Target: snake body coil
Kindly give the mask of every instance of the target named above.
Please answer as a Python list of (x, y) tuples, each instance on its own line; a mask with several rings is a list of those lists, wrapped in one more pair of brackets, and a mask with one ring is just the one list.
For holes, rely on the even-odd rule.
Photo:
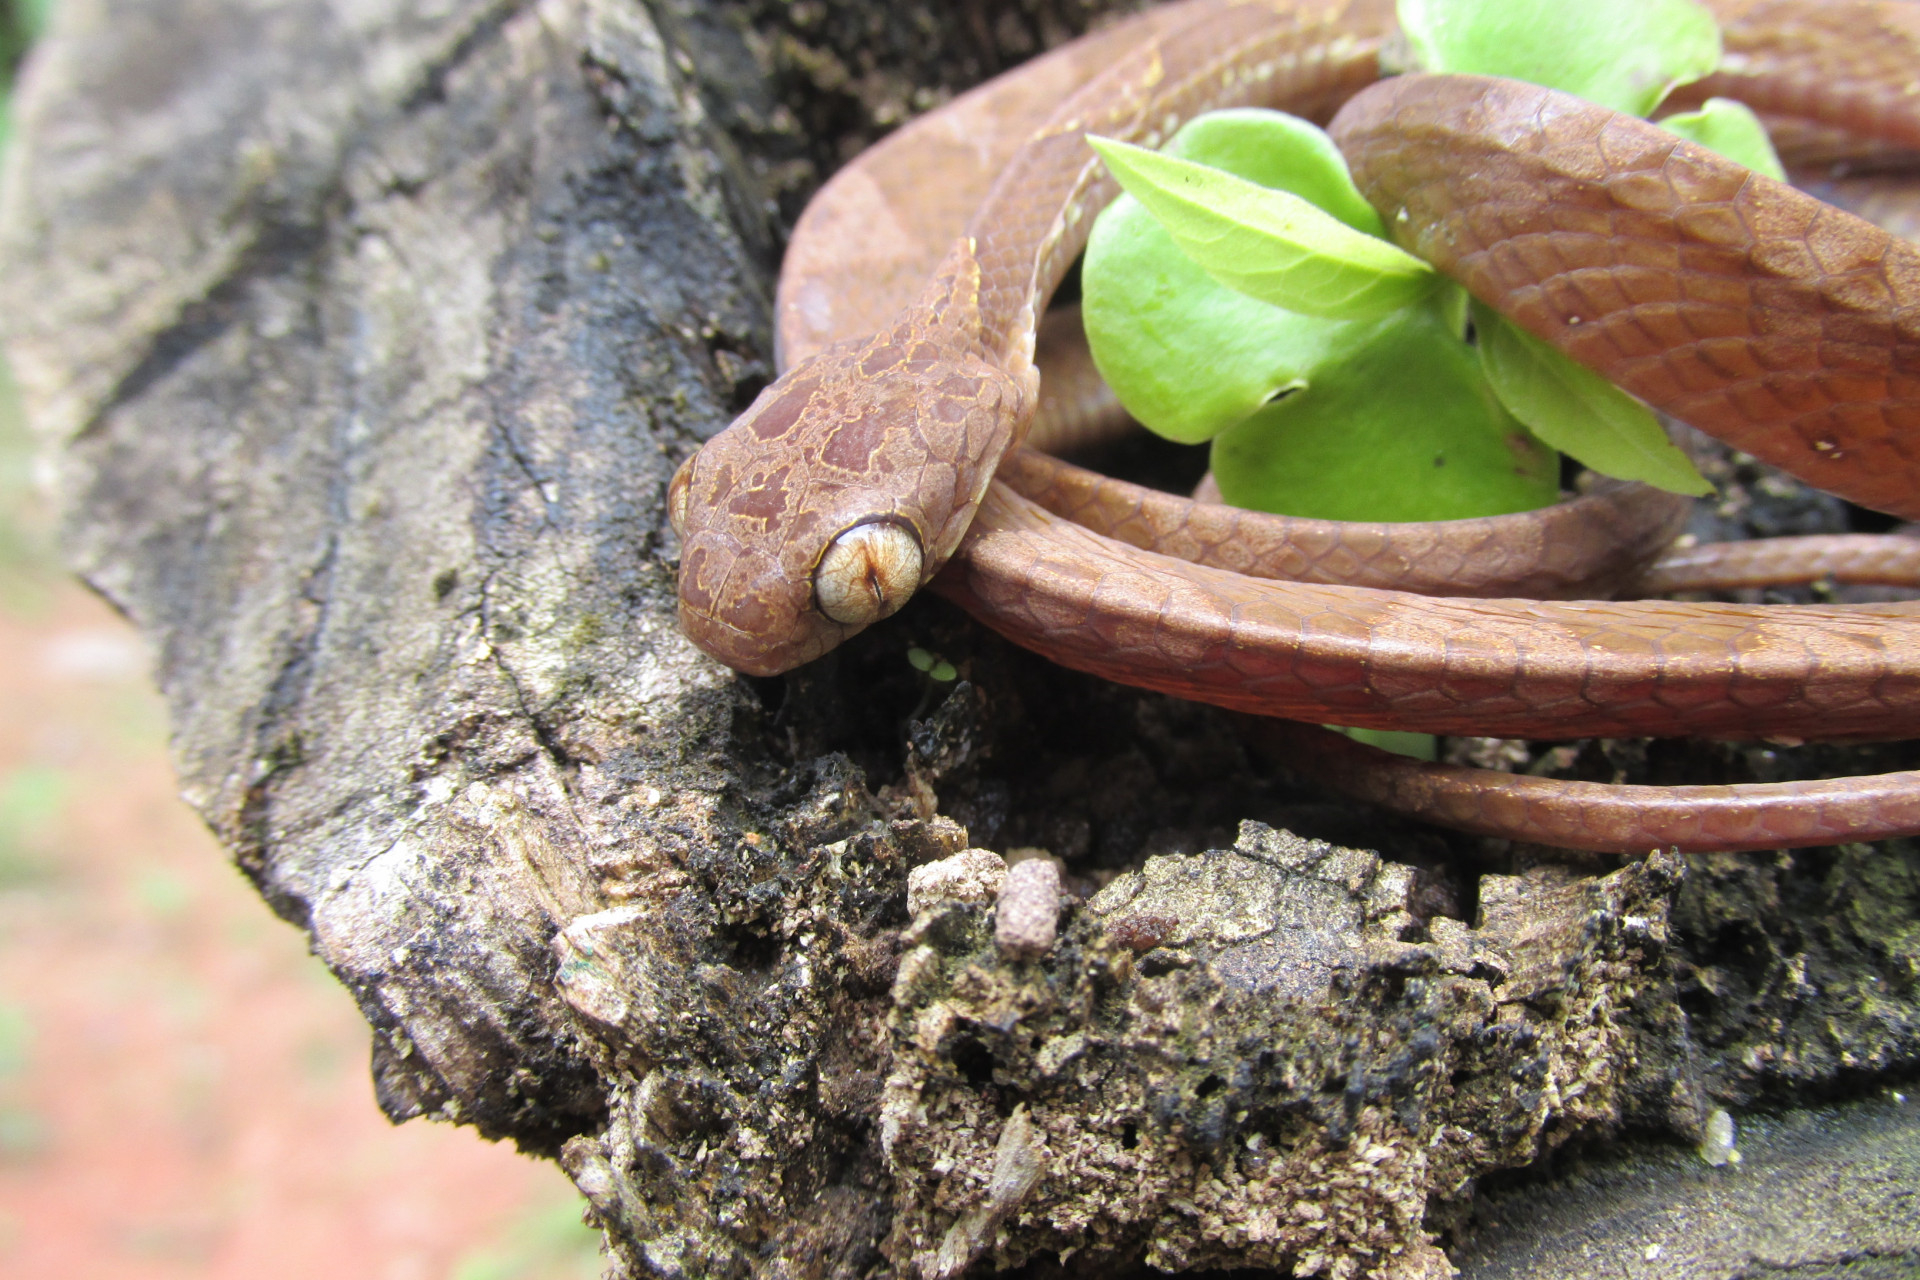
[[(683, 534), (682, 625), (702, 647), (743, 670), (769, 674), (812, 659), (928, 581), (1009, 638), (1078, 669), (1267, 716), (1449, 733), (1548, 736), (1658, 734), (1790, 738), (1909, 737), (1920, 724), (1920, 604), (1817, 608), (1639, 602), (1443, 599), (1408, 593), (1392, 565), (1433, 558), (1405, 548), (1450, 544), (1426, 527), (1332, 526), (1307, 571), (1230, 563), (1241, 543), (1197, 532), (1225, 521), (1312, 546), (1304, 525), (1127, 495), (1019, 447), (1039, 393), (1033, 362), (1038, 317), (1113, 188), (1083, 140), (1088, 131), (1153, 145), (1200, 110), (1255, 102), (1333, 122), (1363, 190), (1400, 236), (1515, 321), (1660, 407), (1852, 500), (1910, 517), (1920, 509), (1920, 252), (1860, 221), (1646, 125), (1542, 89), (1455, 77), (1410, 76), (1371, 87), (1390, 11), (1367, 0), (1187, 0), (1050, 55), (906, 128), (834, 178), (802, 219), (782, 277), (779, 342), (787, 373), (676, 477), (671, 505)], [(1505, 776), (1397, 765), (1367, 773), (1376, 799), (1468, 828), (1591, 848), (1740, 848), (1920, 831), (1920, 774), (1792, 785), (1797, 822), (1774, 822), (1789, 793), (1762, 787), (1689, 790), (1690, 823), (1633, 822), (1633, 807), (1541, 780), (1525, 804)], [(1900, 147), (1920, 147), (1920, 98), (1906, 91), (1920, 54), (1920, 18), (1897, 4), (1716, 3), (1726, 28), (1729, 67), (1708, 86), (1776, 115)], [(1587, 524), (1669, 529), (1673, 511), (1627, 490), (1587, 502)], [(1105, 537), (1054, 512), (1075, 507), (1123, 512)], [(1508, 520), (1492, 543), (1504, 549), (1565, 510)], [(1477, 594), (1518, 593), (1533, 567), (1483, 575)], [(1371, 586), (1348, 586), (1340, 561), (1365, 564)], [(1647, 521), (1616, 517), (1640, 501)]]

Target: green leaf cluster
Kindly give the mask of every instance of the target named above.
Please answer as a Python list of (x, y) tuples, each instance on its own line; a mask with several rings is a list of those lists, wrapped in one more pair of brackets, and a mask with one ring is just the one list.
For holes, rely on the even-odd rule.
[(1703, 78), (1717, 68), (1722, 54), (1720, 32), (1711, 14), (1692, 0), (1422, 0), (1398, 0), (1398, 18), (1417, 70), (1507, 77), (1557, 89), (1633, 116), (1649, 116), (1673, 88)]
[(1178, 133), (1163, 154), (1102, 140), (1095, 144), (1130, 193), (1104, 212), (1093, 230), (1083, 274), (1083, 313), (1094, 359), (1124, 405), (1147, 427), (1176, 442), (1212, 442), (1212, 469), (1225, 501), (1249, 508), (1330, 519), (1430, 520), (1530, 509), (1555, 500), (1558, 463), (1492, 395), (1463, 336), (1464, 296), (1423, 262), (1380, 239), (1378, 218), (1359, 196), (1336, 149), (1317, 127), (1282, 113), (1247, 109), (1200, 118)]
[[(1177, 442), (1211, 442), (1214, 475), (1227, 501), (1257, 509), (1327, 518), (1417, 520), (1496, 514), (1546, 505), (1557, 497), (1558, 449), (1596, 470), (1691, 494), (1709, 489), (1642, 404), (1482, 306), (1469, 307), (1460, 289), (1388, 242), (1329, 138), (1312, 124), (1275, 112), (1237, 109), (1192, 120), (1161, 152), (1090, 138), (1126, 192), (1095, 224), (1083, 272), (1083, 312), (1095, 360), (1125, 406), (1149, 428)], [(1718, 27), (1693, 0), (1400, 0), (1406, 49), (1417, 68), (1526, 78), (1636, 115), (1651, 113), (1673, 88), (1712, 72), (1721, 57)], [(1698, 111), (1662, 121), (1676, 133), (1776, 179), (1782, 172), (1758, 120), (1740, 104), (1714, 99)]]

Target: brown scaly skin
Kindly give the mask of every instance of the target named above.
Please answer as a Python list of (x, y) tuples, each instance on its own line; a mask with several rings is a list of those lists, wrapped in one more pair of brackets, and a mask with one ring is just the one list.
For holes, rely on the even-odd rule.
[(981, 508), (973, 533), (937, 588), (1028, 647), (1074, 669), (1238, 710), (1313, 722), (1450, 734), (1548, 738), (1639, 735), (1747, 737), (1759, 721), (1770, 735), (1808, 740), (1907, 736), (1920, 720), (1920, 602), (1834, 607), (1450, 599), (1371, 589), (1261, 580), (1126, 546), (1065, 521), (996, 483)]
[[(1262, 714), (1429, 731), (1562, 737), (1589, 733), (1820, 737), (1910, 736), (1920, 724), (1920, 605), (1808, 608), (1426, 599), (1387, 591), (1264, 581), (1155, 554), (1080, 529), (996, 482), (938, 588), (1016, 641), (1085, 671)], [(1479, 171), (1448, 164), (1467, 139), (1451, 126), (1426, 131), (1432, 160), (1381, 133), (1374, 200), (1403, 239), (1423, 234), (1390, 185), (1409, 175), (1422, 218), (1448, 219), (1472, 244), (1458, 266), (1481, 296), (1603, 371), (1620, 355), (1641, 395), (1697, 411), (1752, 450), (1898, 513), (1918, 509), (1905, 404), (1915, 339), (1901, 309), (1920, 256), (1879, 232), (1638, 123), (1542, 91), (1501, 88), (1501, 113), (1480, 112), (1470, 131), (1493, 134), (1500, 217), (1477, 219)], [(970, 229), (981, 243), (983, 344), (1017, 360), (1032, 348), (1032, 321), (1107, 192), (1077, 149), (1079, 128), (1152, 142), (1199, 108), (1253, 100), (1321, 116), (1360, 87), (1385, 26), (1380, 5), (1190, 2), (1133, 27), (1139, 48), (1102, 77), (1068, 50), (1038, 64), (1063, 96), (1076, 77), (1094, 77), (1045, 124), (1044, 95), (997, 97), (993, 85), (904, 131), (830, 183), (802, 221), (781, 289), (781, 346), (791, 355), (817, 346), (847, 314), (819, 307), (823, 263), (842, 263), (844, 290), (877, 260), (876, 287), (953, 228), (941, 221), (955, 194), (919, 210), (911, 193), (928, 179), (921, 143), (987, 120), (975, 190), (999, 173)], [(1733, 68), (1714, 85), (1767, 110), (1909, 146), (1920, 138), (1920, 104), (1901, 91), (1920, 56), (1920, 17), (1902, 6), (1858, 1), (1833, 5), (1721, 3)], [(1713, 812), (1680, 840), (1689, 848), (1745, 847), (1762, 827), (1774, 843), (1827, 843), (1920, 830), (1915, 777), (1892, 776), (1684, 797)], [(1656, 820), (1636, 829), (1626, 805), (1560, 783), (1552, 805), (1516, 799), (1516, 779), (1471, 772), (1453, 789), (1399, 785), (1375, 790), (1406, 811), (1512, 836), (1593, 848), (1644, 849), (1677, 833)], [(849, 233), (863, 202), (918, 230), (874, 246)], [(1558, 173), (1558, 202), (1527, 212), (1518, 193), (1545, 172)], [(996, 114), (1009, 101), (1038, 127), (1022, 150), (1005, 141), (1021, 131)], [(1608, 308), (1609, 290), (1623, 298), (1629, 322), (1579, 331)], [(1640, 338), (1652, 331), (1694, 346), (1672, 362)], [(1446, 78), (1430, 77), (1370, 94), (1448, 93)], [(1755, 818), (1784, 806), (1811, 816), (1799, 825)], [(1377, 114), (1411, 119), (1419, 100), (1407, 95)], [(1123, 43), (1122, 27), (1102, 37), (1105, 60)], [(1680, 296), (1705, 308), (1659, 310)], [(1480, 816), (1462, 817), (1461, 786)], [(1722, 327), (1688, 330), (1695, 315)]]
[[(1086, 344), (1078, 305), (1051, 309), (1042, 325), (1037, 360), (1043, 372), (1040, 403), (1026, 446), (1007, 454), (997, 475), (1022, 496), (1085, 528), (1136, 547), (1256, 577), (1383, 588), (1433, 595), (1587, 600), (1636, 593), (1653, 596), (1802, 585), (1812, 582), (1920, 588), (1920, 536), (1811, 535), (1673, 547), (1691, 512), (1691, 500), (1646, 486), (1603, 480), (1589, 492), (1539, 511), (1453, 521), (1367, 524), (1281, 516), (1224, 505), (1205, 482), (1193, 500), (1112, 478), (1052, 456), (1110, 443), (1135, 427), (1097, 372)], [(1899, 205), (1876, 179), (1886, 214), (1920, 214), (1909, 185)]]
[[(823, 611), (813, 589), (815, 572), (835, 539), (857, 524), (897, 520), (920, 538), (921, 571), (900, 598), (938, 571), (958, 544), (1002, 454), (1020, 440), (1037, 399), (1036, 318), (1084, 243), (1092, 215), (1116, 190), (1082, 140), (1086, 130), (1153, 143), (1180, 121), (1214, 107), (1274, 98), (1329, 106), (1371, 79), (1387, 5), (1379, 0), (1205, 0), (1159, 38), (1126, 54), (1097, 84), (1045, 105), (1059, 110), (1013, 152), (971, 222), (922, 296), (887, 325), (873, 347), (837, 344), (825, 349), (790, 340), (785, 319), (827, 316), (838, 340), (861, 332), (836, 323), (862, 310), (824, 289), (783, 310), (783, 356), (818, 350), (817, 360), (800, 359), (735, 423), (709, 443), (675, 481), (668, 503), (684, 539), (680, 586), (682, 627), (698, 645), (739, 670), (770, 675), (812, 660), (860, 628)], [(848, 216), (837, 227), (845, 241), (887, 244), (886, 205), (946, 200), (937, 169), (867, 202), (873, 217)]]
[(1920, 536), (1849, 535), (1784, 537), (1674, 549), (1660, 558), (1641, 581), (1642, 591), (1656, 595), (1798, 585), (1817, 581), (1912, 588), (1920, 585)]
[(1909, 771), (1849, 780), (1838, 788), (1828, 781), (1694, 786), (1614, 785), (1499, 774), (1500, 786), (1488, 785), (1488, 770), (1418, 762), (1366, 746), (1331, 731), (1274, 719), (1249, 720), (1249, 737), (1283, 754), (1292, 769), (1368, 801), (1464, 831), (1506, 837), (1523, 825), (1534, 842), (1563, 847), (1617, 852), (1663, 848), (1751, 851), (1833, 843), (1833, 832), (1877, 825), (1920, 826), (1920, 772)]
[(1331, 126), (1359, 185), (1397, 239), (1516, 322), (1649, 403), (1831, 493), (1908, 519), (1920, 517), (1920, 251), (1861, 220), (1639, 121), (1533, 85), (1469, 76), (1404, 76), (1375, 85), (1346, 105)]
[(1023, 497), (1087, 529), (1133, 546), (1253, 577), (1335, 585), (1367, 586), (1433, 595), (1583, 599), (1611, 595), (1638, 581), (1683, 530), (1691, 505), (1687, 500), (1643, 485), (1606, 484), (1597, 491), (1537, 512), (1439, 522), (1363, 523), (1286, 517), (1182, 497), (1120, 481), (1026, 448), (1016, 451), (1002, 463), (1000, 478)]
[(814, 576), (828, 545), (851, 528), (889, 522), (910, 530), (924, 559), (908, 593), (946, 561), (965, 533), (1008, 441), (1007, 426), (1031, 416), (1033, 378), (1009, 374), (980, 350), (977, 266), (962, 241), (915, 305), (886, 331), (814, 355), (767, 388), (733, 426), (712, 441), (674, 477), (669, 505), (683, 540), (679, 615), (684, 632), (710, 654), (749, 674), (771, 675), (817, 657), (861, 628), (826, 616), (814, 604)]

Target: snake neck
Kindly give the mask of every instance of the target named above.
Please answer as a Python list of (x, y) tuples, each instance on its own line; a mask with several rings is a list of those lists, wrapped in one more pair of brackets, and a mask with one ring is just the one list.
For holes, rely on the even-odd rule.
[(1021, 393), (1007, 407), (1009, 445), (1023, 439), (1038, 401), (1039, 374), (1034, 362), (1036, 320), (1030, 305), (1016, 314), (996, 318), (989, 313), (982, 291), (983, 274), (978, 241), (971, 235), (958, 237), (915, 301), (894, 325), (894, 332), (934, 343), (954, 363), (977, 359), (1005, 373)]
[(897, 332), (909, 333), (936, 343), (956, 356), (972, 356), (994, 360), (999, 354), (999, 345), (987, 331), (983, 315), (981, 293), (982, 273), (975, 240), (970, 235), (957, 238), (914, 302), (908, 306), (894, 326)]

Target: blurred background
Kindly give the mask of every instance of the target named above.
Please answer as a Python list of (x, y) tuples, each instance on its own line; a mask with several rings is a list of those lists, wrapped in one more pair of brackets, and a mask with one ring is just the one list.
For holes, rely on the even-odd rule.
[[(0, 1274), (12, 1280), (248, 1277), (252, 1280), (558, 1280), (599, 1275), (598, 1234), (580, 1225), (580, 1199), (559, 1170), (447, 1125), (390, 1126), (375, 1107), (367, 1071), (368, 1033), (348, 995), (307, 951), (302, 934), (273, 916), (178, 797), (166, 756), (164, 711), (148, 680), (148, 658), (131, 626), (62, 572), (53, 544), (53, 515), (34, 483), (33, 445), (0, 354)], [(59, 0), (0, 0), (0, 149), (7, 147), (7, 99), (19, 61)]]

